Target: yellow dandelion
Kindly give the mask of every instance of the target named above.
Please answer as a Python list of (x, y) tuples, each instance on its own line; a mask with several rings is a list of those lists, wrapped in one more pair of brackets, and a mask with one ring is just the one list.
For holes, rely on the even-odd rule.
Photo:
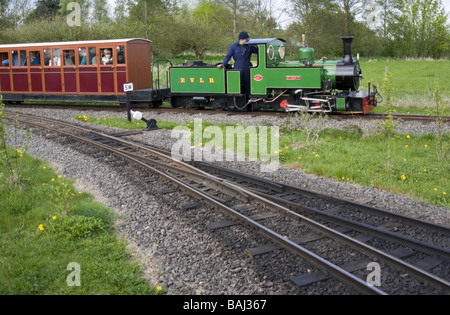
[(407, 135), (406, 138), (409, 139), (410, 139), (410, 135)]
[(319, 157), (319, 154), (316, 154), (315, 156), (316, 158)]
[(408, 148), (408, 145), (405, 145), (405, 148)]
[(303, 158), (301, 157), (297, 158), (300, 160)]
[(426, 144), (423, 146), (426, 148), (429, 146)]
[(345, 177), (342, 177), (342, 180), (345, 180)]
[(51, 181), (54, 182), (55, 180), (55, 178), (52, 178)]
[(406, 176), (403, 174), (402, 173), (401, 178), (404, 180), (406, 180)]
[(447, 193), (445, 192), (443, 192), (443, 195), (447, 195)]
[(161, 286), (157, 286), (157, 288), (155, 288), (159, 291), (163, 290)]
[(41, 224), (37, 227), (42, 231), (44, 231), (45, 230), (43, 226), (43, 224)]
[(438, 188), (434, 188), (434, 191), (438, 191)]
[(52, 218), (53, 220), (57, 220), (55, 219), (58, 217), (54, 216)]
[(80, 195), (84, 193), (82, 192), (78, 192), (79, 195), (80, 193)]
[(424, 169), (424, 172), (427, 172), (427, 169)]
[(287, 147), (286, 145), (285, 149), (289, 149), (288, 145)]
[(62, 175), (58, 175), (58, 178), (62, 178), (63, 176)]
[(42, 169), (46, 169), (46, 166), (43, 166)]

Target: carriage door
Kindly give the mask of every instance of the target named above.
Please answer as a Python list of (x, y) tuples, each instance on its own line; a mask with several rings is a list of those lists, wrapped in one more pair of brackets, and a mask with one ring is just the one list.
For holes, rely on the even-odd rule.
[(44, 56), (44, 71), (45, 91), (48, 93), (62, 93), (61, 65), (61, 53), (59, 48), (55, 48), (51, 49), (47, 48), (43, 50)]
[(100, 63), (101, 90), (102, 93), (115, 93), (115, 78), (114, 57), (115, 54), (112, 48), (104, 48), (100, 49), (100, 60), (97, 61)]
[(0, 92), (11, 92), (10, 70), (11, 66), (10, 65), (10, 60), (8, 56), (8, 52), (3, 52), (1, 53), (0, 54), (0, 60), (1, 64), (0, 71)]
[(127, 71), (126, 70), (125, 47), (125, 46), (117, 46), (116, 49), (116, 53), (117, 65), (116, 69), (117, 77), (117, 91), (120, 93), (124, 92), (124, 90), (123, 85), (127, 82), (126, 75)]
[(29, 92), (29, 87), (28, 72), (27, 63), (26, 50), (12, 50), (12, 61), (13, 63), (12, 68), (13, 84), (13, 88), (15, 92)]
[(75, 50), (71, 49), (69, 50), (63, 50), (62, 62), (63, 62), (64, 84), (64, 91), (67, 93), (76, 93), (77, 91), (77, 78), (75, 62)]
[(41, 58), (40, 51), (31, 51), (29, 52), (30, 56), (30, 71), (31, 91), (34, 92), (43, 92), (42, 71)]
[(96, 47), (81, 47), (78, 48), (79, 76), (80, 93), (98, 93), (98, 85), (96, 55)]

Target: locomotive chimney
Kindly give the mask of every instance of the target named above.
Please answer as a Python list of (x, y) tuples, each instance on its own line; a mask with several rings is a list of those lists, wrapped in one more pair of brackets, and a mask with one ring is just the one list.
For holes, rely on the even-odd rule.
[(352, 42), (354, 38), (354, 36), (344, 36), (342, 38), (344, 45), (344, 53), (343, 60), (341, 60), (345, 63), (353, 63), (352, 52)]

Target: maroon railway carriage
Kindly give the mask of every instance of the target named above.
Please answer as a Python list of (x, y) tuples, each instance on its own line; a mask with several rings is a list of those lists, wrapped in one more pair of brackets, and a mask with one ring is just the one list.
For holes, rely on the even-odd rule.
[(69, 102), (105, 102), (126, 103), (126, 94), (123, 87), (124, 83), (133, 83), (134, 90), (131, 94), (131, 103), (150, 103), (156, 106), (160, 105), (164, 97), (168, 95), (170, 89), (152, 89), (151, 41), (143, 39), (122, 39), (115, 40), (40, 43), (0, 45), (0, 92), (3, 96), (3, 101), (20, 103), (24, 101), (34, 101), (39, 100)]

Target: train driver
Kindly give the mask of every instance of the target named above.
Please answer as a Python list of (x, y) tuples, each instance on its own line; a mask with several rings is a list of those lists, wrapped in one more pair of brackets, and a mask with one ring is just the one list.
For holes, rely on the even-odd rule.
[(225, 67), (233, 56), (234, 62), (235, 60), (234, 69), (240, 70), (241, 72), (242, 94), (250, 94), (250, 73), (249, 69), (252, 65), (251, 60), (252, 53), (257, 54), (258, 52), (258, 48), (254, 46), (244, 45), (249, 39), (249, 34), (246, 32), (241, 32), (239, 35), (239, 41), (231, 45), (227, 54), (222, 63), (217, 66), (219, 68)]

